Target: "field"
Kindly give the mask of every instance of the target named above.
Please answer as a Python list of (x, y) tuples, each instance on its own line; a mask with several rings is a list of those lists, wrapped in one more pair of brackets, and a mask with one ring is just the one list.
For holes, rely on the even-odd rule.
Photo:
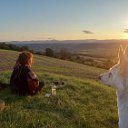
[[(103, 44), (95, 44), (91, 45), (91, 44), (86, 47), (85, 49), (81, 50), (78, 51), (78, 53), (83, 60), (85, 60), (84, 63), (84, 64), (93, 66), (102, 68), (107, 69), (108, 69), (113, 66), (113, 65), (117, 63), (117, 61), (118, 57), (117, 57), (119, 46), (122, 44), (118, 43), (114, 43), (112, 44), (107, 43)], [(121, 45), (124, 47), (127, 45), (123, 44)]]
[[(19, 97), (10, 93), (9, 87), (0, 92), (0, 98), (6, 102), (6, 107), (0, 111), (0, 128), (117, 128), (118, 120), (117, 114), (116, 99), (115, 90), (104, 85), (99, 82), (97, 78), (98, 78), (99, 74), (106, 71), (103, 69), (93, 67), (66, 61), (48, 57), (36, 55), (34, 55), (34, 63), (32, 68), (39, 77), (39, 78), (45, 82), (45, 86), (39, 94), (35, 96), (25, 96)], [(19, 53), (17, 52), (4, 50), (0, 50), (0, 82), (4, 83), (9, 84), (9, 80), (11, 73), (13, 67), (16, 59)], [(57, 89), (57, 96), (44, 97), (46, 93), (51, 92), (51, 83), (57, 80), (61, 80), (65, 83), (63, 87)]]

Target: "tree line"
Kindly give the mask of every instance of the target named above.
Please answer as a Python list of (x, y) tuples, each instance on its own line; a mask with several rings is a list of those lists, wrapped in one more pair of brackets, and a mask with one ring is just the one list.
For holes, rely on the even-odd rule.
[(1, 42), (0, 45), (0, 49), (10, 50), (19, 51), (29, 51), (35, 54), (44, 55), (51, 57), (59, 58), (62, 59), (66, 59), (70, 58), (70, 54), (67, 50), (67, 49), (62, 48), (61, 50), (60, 48), (60, 52), (56, 52), (52, 49), (50, 48), (46, 48), (44, 52), (31, 50), (26, 46), (18, 46), (14, 44), (8, 44), (4, 42)]
[(26, 46), (22, 46), (20, 47), (13, 44), (8, 44), (4, 42), (3, 42), (1, 43), (0, 44), (0, 49), (10, 50), (19, 51), (29, 51), (29, 48)]

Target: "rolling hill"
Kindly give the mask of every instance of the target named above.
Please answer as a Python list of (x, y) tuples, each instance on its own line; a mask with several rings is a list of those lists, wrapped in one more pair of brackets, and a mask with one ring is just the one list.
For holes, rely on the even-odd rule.
[[(39, 77), (39, 78), (45, 82), (45, 86), (43, 90), (39, 94), (35, 96), (25, 96), (19, 97), (15, 95), (10, 92), (9, 87), (0, 92), (0, 98), (6, 102), (6, 107), (0, 111), (0, 128), (43, 128), (117, 128), (118, 121), (117, 112), (116, 101), (115, 90), (109, 88), (98, 82), (97, 78), (99, 74), (105, 71), (105, 70), (68, 61), (61, 60), (44, 56), (34, 55), (34, 63), (32, 68), (36, 73)], [(17, 52), (5, 50), (0, 50), (0, 82), (8, 84), (12, 69), (17, 57), (19, 53)], [(63, 87), (57, 89), (57, 96), (44, 97), (46, 93), (51, 92), (51, 85), (53, 81), (57, 81), (61, 79), (65, 83)]]

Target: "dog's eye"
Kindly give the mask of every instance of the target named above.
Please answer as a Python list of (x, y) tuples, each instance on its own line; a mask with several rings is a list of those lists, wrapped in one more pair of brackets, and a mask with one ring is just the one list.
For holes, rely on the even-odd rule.
[(112, 74), (110, 71), (109, 75), (109, 79), (112, 75)]

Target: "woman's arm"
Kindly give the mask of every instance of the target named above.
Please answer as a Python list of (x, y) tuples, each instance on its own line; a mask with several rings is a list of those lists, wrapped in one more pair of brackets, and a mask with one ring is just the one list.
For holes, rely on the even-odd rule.
[(38, 80), (38, 78), (36, 74), (32, 71), (30, 70), (28, 73), (30, 79), (33, 79)]

